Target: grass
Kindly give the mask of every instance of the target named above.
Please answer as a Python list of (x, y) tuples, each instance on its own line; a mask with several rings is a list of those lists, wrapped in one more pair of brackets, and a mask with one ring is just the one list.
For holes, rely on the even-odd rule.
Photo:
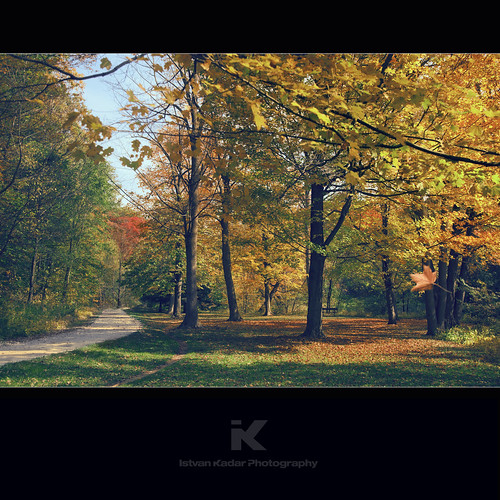
[[(383, 319), (340, 318), (325, 319), (324, 327), (327, 338), (319, 341), (304, 341), (297, 336), (304, 330), (304, 319), (293, 317), (248, 318), (242, 323), (230, 323), (214, 315), (202, 316), (202, 328), (188, 331), (175, 329), (179, 322), (159, 313), (133, 313), (146, 325), (143, 330), (121, 339), (91, 346), (68, 353), (53, 355), (35, 360), (0, 366), (0, 386), (21, 387), (101, 387), (121, 383), (125, 387), (488, 387), (500, 385), (499, 357), (487, 353), (484, 339), (473, 345), (425, 336), (425, 322), (405, 319), (395, 326), (388, 326)], [(187, 342), (187, 353), (174, 363), (164, 366), (178, 351), (180, 342)]]

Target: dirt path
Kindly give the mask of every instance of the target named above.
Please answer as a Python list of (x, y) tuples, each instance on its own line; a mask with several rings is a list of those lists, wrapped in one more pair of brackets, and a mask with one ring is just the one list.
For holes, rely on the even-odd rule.
[(56, 334), (32, 340), (0, 342), (0, 366), (10, 363), (27, 360), (52, 354), (74, 350), (88, 345), (116, 339), (129, 335), (142, 328), (142, 324), (138, 320), (128, 315), (123, 309), (107, 309), (89, 325), (69, 330)]
[(178, 341), (178, 354), (175, 355), (164, 364), (157, 368), (153, 370), (148, 371), (134, 377), (127, 379), (115, 384), (109, 387), (119, 387), (144, 378), (159, 371), (176, 362), (183, 358), (187, 351), (187, 343), (184, 341)]

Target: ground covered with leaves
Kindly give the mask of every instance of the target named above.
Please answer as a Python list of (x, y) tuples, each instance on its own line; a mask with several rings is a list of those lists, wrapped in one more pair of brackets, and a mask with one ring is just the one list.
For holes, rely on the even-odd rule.
[(125, 338), (92, 346), (69, 353), (50, 356), (37, 360), (6, 365), (0, 368), (0, 386), (69, 387), (98, 387), (119, 385), (125, 387), (478, 387), (500, 386), (500, 367), (497, 361), (485, 357), (484, 349), (447, 340), (428, 337), (425, 333), (425, 322), (420, 320), (402, 320), (396, 325), (390, 326), (382, 319), (332, 318), (324, 320), (325, 339), (314, 341), (304, 340), (299, 337), (305, 326), (304, 318), (282, 317), (252, 318), (234, 324), (221, 317), (202, 317), (202, 328), (192, 330), (179, 330), (179, 321), (170, 319), (167, 315), (152, 313), (135, 313), (146, 326), (143, 330)]
[(200, 330), (182, 332), (166, 328), (174, 338), (188, 340), (188, 353), (167, 371), (160, 371), (133, 384), (143, 386), (186, 386), (190, 387), (221, 386), (252, 387), (337, 386), (387, 386), (391, 387), (412, 386), (500, 386), (500, 367), (483, 359), (479, 350), (453, 342), (430, 338), (425, 333), (425, 322), (417, 320), (401, 320), (398, 325), (390, 326), (384, 320), (376, 319), (344, 318), (326, 319), (324, 323), (326, 338), (316, 341), (302, 340), (299, 336), (304, 329), (305, 320), (286, 318), (260, 318), (237, 323), (231, 323), (217, 319), (206, 320)]

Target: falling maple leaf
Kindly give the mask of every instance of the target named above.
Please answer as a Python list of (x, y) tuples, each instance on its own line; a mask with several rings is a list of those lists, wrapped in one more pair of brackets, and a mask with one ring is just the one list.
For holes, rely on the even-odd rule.
[(423, 273), (410, 274), (411, 279), (416, 282), (416, 286), (414, 286), (410, 291), (419, 291), (430, 290), (432, 289), (437, 277), (437, 272), (432, 272), (430, 266), (426, 265), (423, 265)]

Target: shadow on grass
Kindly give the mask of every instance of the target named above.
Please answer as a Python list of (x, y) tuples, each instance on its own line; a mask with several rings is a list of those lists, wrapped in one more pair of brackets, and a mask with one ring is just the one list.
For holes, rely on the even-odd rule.
[(278, 363), (259, 361), (246, 365), (229, 366), (216, 363), (207, 363), (206, 359), (194, 358), (185, 359), (163, 370), (129, 385), (129, 387), (458, 387), (478, 387), (491, 386), (498, 381), (498, 368), (485, 366), (480, 369), (474, 366), (454, 366), (443, 369), (426, 365), (422, 363), (407, 363), (403, 366), (392, 363), (377, 362), (369, 363), (349, 363), (334, 365), (323, 363), (312, 363), (305, 365), (301, 363), (286, 361)]

